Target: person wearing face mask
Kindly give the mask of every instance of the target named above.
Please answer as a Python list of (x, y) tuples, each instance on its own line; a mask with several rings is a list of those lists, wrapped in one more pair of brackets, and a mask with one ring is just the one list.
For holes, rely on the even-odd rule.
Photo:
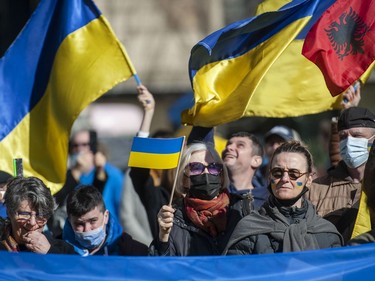
[(102, 195), (98, 189), (91, 185), (79, 186), (67, 196), (67, 211), (68, 217), (64, 226), (62, 237), (68, 243), (74, 246), (75, 251), (82, 256), (95, 255), (110, 255), (133, 256), (145, 256), (148, 252), (147, 246), (135, 240), (128, 234), (122, 231), (121, 225), (114, 219), (106, 208)]
[(292, 140), (280, 145), (275, 151), (270, 161), (269, 184), (270, 195), (267, 202), (263, 204), (259, 211), (254, 211), (240, 221), (236, 227), (223, 253), (225, 255), (264, 254), (268, 253), (291, 252), (338, 247), (343, 246), (343, 240), (334, 225), (316, 214), (314, 206), (307, 200), (303, 196), (311, 184), (313, 162), (311, 154), (300, 142)]
[(220, 156), (211, 143), (197, 142), (192, 142), (185, 148), (181, 157), (180, 168), (177, 173), (176, 192), (182, 195), (182, 199), (175, 201), (174, 206), (167, 205), (163, 205), (157, 216), (159, 227), (159, 235), (157, 239), (154, 239), (149, 248), (149, 255), (156, 256), (190, 256), (213, 255), (220, 255), (225, 246), (234, 227), (242, 216), (238, 206), (240, 202), (237, 197), (232, 197), (228, 192), (229, 179), (227, 170)]
[(369, 154), (369, 150), (374, 141), (375, 133), (375, 114), (366, 108), (356, 107), (351, 107), (342, 111), (338, 120), (338, 127), (340, 154), (342, 160), (333, 168), (329, 170), (327, 175), (314, 180), (309, 191), (306, 195), (309, 200), (315, 205), (319, 215), (332, 222), (343, 236), (346, 243), (351, 237), (357, 216), (362, 190), (362, 183), (365, 167)]

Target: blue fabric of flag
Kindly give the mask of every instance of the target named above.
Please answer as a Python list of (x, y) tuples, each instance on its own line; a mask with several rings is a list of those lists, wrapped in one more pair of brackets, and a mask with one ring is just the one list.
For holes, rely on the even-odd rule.
[(301, 252), (239, 256), (213, 256), (191, 257), (132, 257), (110, 256), (93, 256), (83, 257), (71, 255), (62, 255), (50, 254), (44, 255), (28, 253), (16, 253), (0, 252), (0, 262), (1, 279), (9, 281), (43, 281), (47, 280), (62, 281), (72, 280), (76, 281), (131, 280), (213, 280), (217, 281), (238, 280), (266, 280), (289, 281), (301, 280), (305, 281), (370, 280), (375, 274), (375, 243), (365, 245)]
[(148, 138), (134, 137), (132, 146), (131, 151), (136, 152), (150, 153), (159, 154), (166, 154), (179, 153), (181, 149), (184, 137), (176, 138)]

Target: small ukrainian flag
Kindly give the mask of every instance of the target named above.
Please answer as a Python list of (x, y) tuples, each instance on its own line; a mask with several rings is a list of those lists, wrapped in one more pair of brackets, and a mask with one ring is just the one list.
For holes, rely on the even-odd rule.
[(128, 166), (133, 167), (156, 169), (171, 169), (177, 167), (179, 162), (179, 158), (181, 153), (184, 142), (185, 137), (173, 138), (148, 138), (134, 137), (129, 159)]

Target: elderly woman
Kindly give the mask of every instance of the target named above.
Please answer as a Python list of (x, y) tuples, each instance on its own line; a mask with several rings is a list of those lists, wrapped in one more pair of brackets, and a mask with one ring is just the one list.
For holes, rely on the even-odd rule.
[(7, 189), (4, 198), (8, 216), (6, 220), (2, 220), (0, 226), (0, 250), (6, 250), (10, 252), (19, 252), (24, 251), (44, 254), (49, 253), (58, 253), (75, 254), (74, 250), (72, 246), (61, 240), (53, 239), (43, 234), (43, 229), (55, 208), (55, 202), (50, 191), (41, 180), (35, 177), (16, 177), (7, 182)]
[(183, 195), (181, 200), (173, 207), (166, 205), (162, 206), (158, 214), (159, 232), (159, 237), (153, 241), (150, 247), (150, 255), (178, 256), (207, 255), (219, 255), (223, 250), (234, 227), (241, 217), (241, 212), (239, 207), (240, 201), (231, 200), (228, 194), (229, 179), (227, 171), (220, 156), (211, 144), (207, 143), (191, 143), (184, 151), (181, 160), (180, 169), (177, 175), (176, 191)]
[(341, 236), (333, 224), (317, 215), (314, 207), (309, 201), (304, 199), (303, 196), (307, 190), (312, 181), (312, 157), (309, 151), (299, 141), (290, 141), (283, 144), (276, 149), (271, 160), (270, 171), (270, 195), (268, 200), (258, 212), (254, 212), (242, 219), (235, 228), (226, 248), (223, 253), (230, 255), (253, 254), (300, 251), (335, 247), (339, 247), (343, 245), (343, 241)]

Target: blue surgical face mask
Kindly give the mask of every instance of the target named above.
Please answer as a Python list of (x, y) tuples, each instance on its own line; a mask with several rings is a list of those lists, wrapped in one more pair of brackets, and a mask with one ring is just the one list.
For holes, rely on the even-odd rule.
[(85, 232), (78, 232), (74, 231), (75, 235), (75, 239), (78, 241), (81, 246), (85, 248), (90, 250), (94, 249), (100, 245), (103, 241), (104, 240), (106, 235), (104, 222), (103, 221), (103, 225), (93, 230)]
[(340, 154), (342, 158), (348, 167), (352, 168), (356, 168), (360, 166), (366, 162), (369, 155), (369, 151), (368, 147), (373, 144), (367, 141), (373, 137), (368, 139), (364, 138), (357, 138), (350, 136), (340, 142)]

